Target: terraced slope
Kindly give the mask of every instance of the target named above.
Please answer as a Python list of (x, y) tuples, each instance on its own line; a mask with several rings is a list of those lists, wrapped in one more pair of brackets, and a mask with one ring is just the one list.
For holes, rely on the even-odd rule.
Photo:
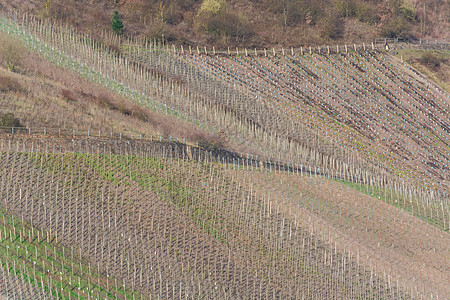
[(103, 86), (161, 114), (170, 114), (222, 135), (227, 145), (241, 146), (245, 155), (225, 151), (209, 152), (191, 145), (127, 139), (69, 137), (18, 135), (2, 135), (0, 139), (0, 202), (3, 225), (0, 229), (0, 255), (3, 278), (0, 291), (17, 298), (17, 288), (28, 297), (51, 295), (60, 298), (211, 298), (328, 298), (374, 299), (387, 298), (446, 298), (450, 293), (447, 285), (449, 240), (448, 175), (449, 143), (448, 94), (430, 83), (418, 73), (382, 52), (372, 51), (326, 54), (298, 53), (273, 56), (231, 56), (181, 53), (165, 47), (127, 40), (119, 55), (97, 42), (72, 30), (15, 13), (0, 15), (0, 30), (20, 39), (31, 49), (65, 69), (70, 69)]
[[(247, 95), (256, 102), (282, 114), (284, 122), (291, 123), (293, 130), (286, 135), (298, 139), (296, 129), (306, 127), (313, 129), (324, 141), (343, 147), (359, 159), (377, 166), (394, 174), (417, 179), (429, 186), (437, 185), (448, 191), (448, 182), (450, 147), (450, 123), (449, 112), (450, 98), (448, 93), (429, 81), (409, 66), (382, 52), (367, 51), (359, 53), (317, 54), (274, 56), (185, 55), (191, 64), (204, 70), (208, 77), (223, 82)], [(258, 115), (250, 117), (258, 119)]]
[[(444, 281), (449, 272), (441, 264), (448, 250), (448, 237), (447, 233), (381, 201), (325, 177), (288, 172), (273, 171), (214, 162), (221, 159), (210, 153), (182, 145), (154, 142), (98, 139), (14, 136), (2, 138), (0, 142), (0, 164), (2, 172), (0, 183), (2, 213), (9, 221), (11, 214), (16, 217), (5, 226), (12, 232), (2, 233), (0, 254), (3, 260), (29, 268), (17, 273), (17, 278), (34, 278), (28, 285), (60, 297), (74, 293), (83, 298), (95, 296), (122, 299), (136, 297), (193, 298), (295, 298), (308, 297), (377, 299), (429, 297), (431, 293), (445, 295), (449, 292)], [(32, 269), (34, 261), (47, 272)], [(24, 246), (30, 248), (28, 256), (21, 252)], [(7, 246), (18, 253), (8, 253)], [(32, 250), (41, 247), (36, 255)]]
[(370, 172), (374, 174), (388, 176), (399, 185), (404, 180), (416, 188), (434, 189), (448, 194), (448, 174), (449, 94), (431, 83), (414, 70), (382, 52), (360, 49), (348, 53), (316, 54), (293, 52), (275, 56), (242, 56), (190, 54), (147, 42), (128, 40), (118, 46), (123, 50), (119, 56), (101, 44), (64, 27), (42, 22), (16, 13), (2, 15), (1, 29), (20, 38), (30, 47), (62, 67), (74, 70), (91, 80), (131, 99), (139, 105), (149, 107), (163, 114), (172, 114), (223, 135), (225, 143), (237, 150), (293, 164), (308, 164), (335, 171), (345, 170), (354, 173)]

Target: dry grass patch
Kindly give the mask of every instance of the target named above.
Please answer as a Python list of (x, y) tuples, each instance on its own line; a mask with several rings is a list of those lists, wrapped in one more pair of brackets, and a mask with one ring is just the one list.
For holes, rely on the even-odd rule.
[(19, 83), (19, 81), (13, 78), (7, 76), (1, 75), (0, 76), (0, 92), (6, 93), (7, 92), (20, 92), (24, 91), (24, 90), (23, 86)]
[(405, 61), (436, 83), (449, 92), (450, 92), (450, 51), (444, 50), (400, 50), (397, 57), (402, 57), (404, 61)]
[[(171, 116), (164, 116), (152, 110), (138, 105), (125, 98), (118, 95), (83, 78), (74, 72), (62, 69), (41, 58), (31, 52), (24, 60), (21, 69), (21, 74), (14, 74), (4, 69), (6, 75), (0, 75), (0, 91), (8, 92), (4, 99), (0, 99), (0, 107), (6, 112), (14, 112), (15, 116), (27, 127), (70, 128), (97, 131), (132, 132), (137, 134), (170, 136), (184, 138), (189, 142), (198, 143), (204, 147), (213, 150), (226, 146), (230, 147), (222, 136), (200, 129), (195, 125)], [(15, 94), (11, 92), (27, 91), (27, 95)]]

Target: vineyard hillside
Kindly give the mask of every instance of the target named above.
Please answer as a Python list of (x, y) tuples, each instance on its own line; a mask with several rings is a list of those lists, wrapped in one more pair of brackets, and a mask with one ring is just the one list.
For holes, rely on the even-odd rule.
[(215, 48), (171, 45), (152, 39), (101, 32), (99, 37), (78, 32), (75, 28), (26, 13), (3, 9), (0, 16), (0, 296), (15, 299), (339, 299), (444, 299), (450, 296), (448, 258), (449, 245), (450, 99), (446, 81), (449, 52), (448, 44), (421, 45), (401, 44), (388, 51), (377, 43), (291, 48)]
[(395, 207), (409, 200), (398, 193), (389, 195), (368, 185), (360, 184), (356, 189), (343, 180), (297, 170), (282, 171), (236, 156), (219, 156), (202, 149), (175, 143), (134, 140), (26, 135), (17, 134), (0, 140), (2, 178), (1, 182), (3, 218), (1, 258), (4, 275), (10, 270), (2, 288), (13, 297), (41, 292), (58, 297), (104, 298), (159, 297), (175, 299), (188, 297), (213, 299), (222, 298), (314, 298), (318, 296), (329, 298), (417, 298), (434, 293), (447, 294), (446, 271), (441, 264), (449, 242), (446, 232)]

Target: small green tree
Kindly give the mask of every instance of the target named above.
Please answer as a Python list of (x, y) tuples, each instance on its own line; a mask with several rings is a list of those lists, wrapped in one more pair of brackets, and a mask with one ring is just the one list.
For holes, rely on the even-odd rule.
[(124, 29), (124, 26), (122, 21), (119, 15), (118, 11), (114, 11), (114, 13), (111, 21), (111, 25), (114, 32), (118, 34), (122, 34)]

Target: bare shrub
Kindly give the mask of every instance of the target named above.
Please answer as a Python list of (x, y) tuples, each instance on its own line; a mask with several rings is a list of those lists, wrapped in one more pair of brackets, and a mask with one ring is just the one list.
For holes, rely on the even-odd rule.
[(175, 34), (170, 26), (160, 20), (155, 20), (151, 25), (147, 31), (146, 30), (145, 35), (149, 40), (153, 39), (162, 40), (165, 42), (173, 42), (177, 40), (178, 38)]
[(441, 63), (445, 62), (445, 59), (443, 59), (438, 56), (432, 52), (427, 52), (423, 54), (419, 60), (419, 62), (423, 65), (428, 67), (432, 69), (436, 69), (440, 67), (441, 65)]
[(197, 142), (199, 146), (207, 150), (212, 151), (217, 151), (221, 150), (225, 148), (224, 138), (219, 135), (208, 134), (199, 132), (195, 134), (191, 137), (193, 141)]
[(164, 22), (165, 22), (171, 25), (175, 25), (180, 23), (183, 19), (183, 14), (180, 12), (182, 11), (179, 4), (177, 3), (170, 3), (166, 8), (165, 6), (163, 11), (164, 13), (163, 18)]
[[(129, 116), (144, 122), (149, 122), (149, 117), (144, 108), (132, 103), (129, 103), (125, 101), (116, 99), (108, 94), (104, 93), (97, 96), (90, 94), (82, 93), (82, 96), (87, 99), (87, 101), (99, 107), (110, 110), (119, 112), (125, 116)], [(69, 97), (72, 95), (69, 91)]]
[(391, 18), (383, 25), (381, 33), (383, 37), (384, 36), (390, 38), (394, 38), (407, 39), (411, 37), (412, 35), (412, 31), (411, 23), (405, 17), (401, 16), (395, 16)]
[(217, 15), (226, 10), (226, 2), (223, 0), (204, 0), (202, 3), (200, 10), (200, 13), (206, 13), (210, 14)]
[(8, 91), (17, 92), (22, 92), (24, 89), (20, 83), (17, 80), (6, 76), (0, 75), (0, 92), (10, 92)]
[(224, 13), (207, 17), (203, 21), (209, 33), (217, 37), (230, 37), (239, 40), (248, 38), (253, 34), (248, 24), (246, 24), (245, 20), (236, 14), (228, 12)]
[(61, 91), (61, 95), (65, 101), (66, 100), (68, 102), (77, 102), (77, 100), (70, 90), (64, 89)]
[(0, 127), (23, 127), (23, 126), (17, 118), (11, 113), (1, 113), (0, 111)]
[(11, 71), (15, 71), (22, 63), (25, 56), (26, 50), (24, 45), (19, 41), (7, 35), (0, 35), (0, 56), (2, 60), (6, 65), (7, 69)]
[(330, 39), (335, 40), (341, 38), (342, 38), (344, 30), (342, 17), (341, 19), (338, 14), (334, 13), (335, 14), (332, 14), (326, 18), (322, 27), (321, 34), (324, 38), (328, 40)]
[(197, 26), (200, 30), (206, 32), (216, 39), (220, 39), (224, 40), (233, 39), (237, 41), (241, 41), (250, 38), (253, 34), (252, 28), (243, 15), (234, 12), (228, 9), (225, 1), (219, 0), (204, 0), (196, 18)]
[(109, 48), (110, 53), (114, 55), (115, 56), (119, 56), (121, 54), (121, 50), (119, 46), (116, 44), (110, 43), (106, 43), (105, 45), (108, 50)]
[(132, 116), (144, 122), (148, 122), (149, 120), (149, 115), (148, 117), (147, 113), (140, 109), (139, 109), (132, 111)]

